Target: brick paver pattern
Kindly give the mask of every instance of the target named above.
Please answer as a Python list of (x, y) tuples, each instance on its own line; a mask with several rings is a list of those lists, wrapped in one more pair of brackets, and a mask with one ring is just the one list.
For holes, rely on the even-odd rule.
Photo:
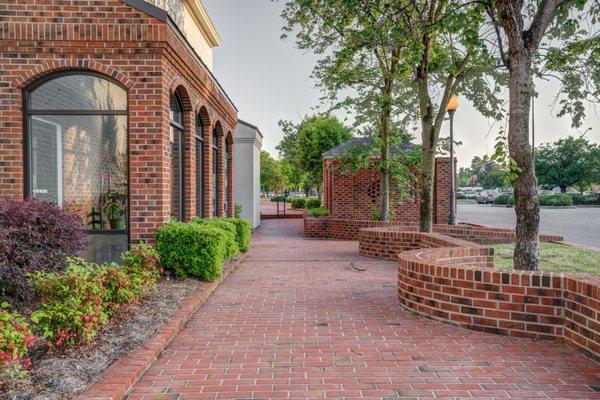
[(481, 398), (492, 399), (515, 398), (600, 398), (600, 365), (583, 355), (560, 344), (479, 333), (416, 316), (398, 306), (396, 263), (358, 257), (358, 243), (345, 241), (305, 240), (302, 236), (302, 220), (268, 220), (255, 233), (252, 251), (242, 266), (221, 285), (135, 385), (128, 396), (130, 400), (138, 399), (305, 398)]

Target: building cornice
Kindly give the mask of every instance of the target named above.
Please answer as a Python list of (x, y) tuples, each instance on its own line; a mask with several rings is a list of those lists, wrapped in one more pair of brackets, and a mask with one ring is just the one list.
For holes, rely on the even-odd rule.
[(213, 47), (219, 46), (221, 43), (221, 39), (216, 28), (214, 24), (200, 0), (184, 0), (185, 3), (189, 5), (193, 17), (205, 36), (210, 45)]

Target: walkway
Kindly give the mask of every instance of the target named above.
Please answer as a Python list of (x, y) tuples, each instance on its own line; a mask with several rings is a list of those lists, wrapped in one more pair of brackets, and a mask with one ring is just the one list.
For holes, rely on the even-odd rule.
[(402, 309), (396, 304), (396, 274), (395, 263), (359, 258), (357, 242), (304, 240), (301, 220), (266, 220), (254, 237), (252, 251), (244, 264), (224, 282), (133, 388), (130, 400), (138, 399), (303, 398), (496, 398), (600, 398), (600, 366), (584, 356), (559, 344), (478, 333), (417, 317)]

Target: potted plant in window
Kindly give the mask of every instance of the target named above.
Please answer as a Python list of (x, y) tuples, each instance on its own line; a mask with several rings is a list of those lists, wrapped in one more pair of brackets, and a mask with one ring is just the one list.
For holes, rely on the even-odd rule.
[(122, 185), (121, 185), (115, 189), (110, 189), (102, 195), (102, 199), (104, 211), (109, 221), (110, 229), (116, 229), (121, 230), (126, 229), (125, 221), (126, 209), (127, 195)]

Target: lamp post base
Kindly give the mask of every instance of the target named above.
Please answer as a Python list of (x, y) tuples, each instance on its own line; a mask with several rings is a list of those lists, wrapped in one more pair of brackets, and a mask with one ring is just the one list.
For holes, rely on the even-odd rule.
[(455, 215), (451, 215), (449, 218), (449, 225), (457, 225), (457, 219)]

